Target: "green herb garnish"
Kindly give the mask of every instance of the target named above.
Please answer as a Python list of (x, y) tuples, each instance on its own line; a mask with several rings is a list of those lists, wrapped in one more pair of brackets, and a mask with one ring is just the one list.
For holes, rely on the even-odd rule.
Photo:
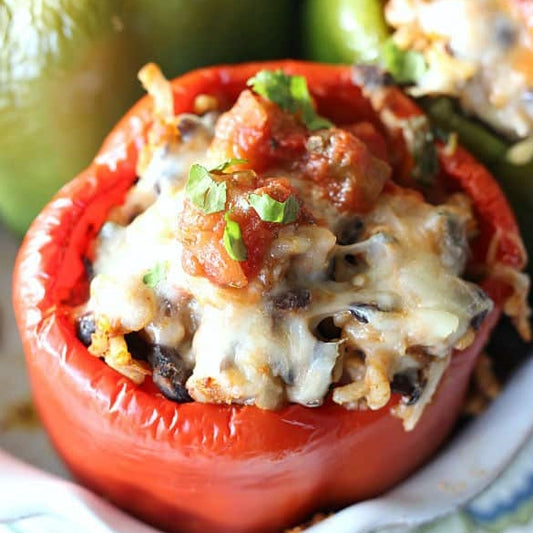
[(402, 84), (407, 83), (414, 83), (418, 81), (428, 68), (424, 57), (421, 53), (413, 50), (401, 50), (395, 43), (391, 37), (382, 45), (381, 59), (383, 63), (383, 67), (391, 74), (395, 81)]
[(247, 159), (237, 158), (232, 158), (223, 162), (211, 169), (210, 168), (210, 172), (217, 173), (225, 173), (226, 170), (233, 165), (249, 163)]
[(287, 75), (281, 70), (273, 71), (267, 70), (263, 70), (247, 81), (247, 85), (251, 87), (256, 93), (270, 100), (280, 106), (282, 109), (291, 113), (300, 113), (303, 121), (309, 130), (315, 130), (334, 126), (330, 121), (318, 115), (314, 108), (305, 77), (294, 75)]
[(230, 218), (230, 213), (226, 212), (225, 217), (226, 225), (224, 229), (223, 238), (224, 245), (230, 257), (235, 260), (241, 262), (246, 260), (248, 255), (246, 247), (243, 240), (240, 225), (235, 221)]
[(212, 178), (208, 169), (198, 164), (193, 164), (189, 172), (189, 177), (186, 186), (186, 194), (190, 197), (193, 204), (200, 208), (206, 214), (223, 211), (225, 207), (227, 187), (225, 182), (217, 182)]
[(249, 204), (255, 209), (262, 221), (284, 224), (288, 224), (295, 221), (297, 217), (299, 207), (296, 198), (292, 195), (288, 197), (286, 201), (282, 202), (277, 201), (267, 194), (258, 195), (256, 194), (250, 194), (248, 198)]
[(150, 269), (143, 275), (142, 282), (147, 286), (153, 289), (163, 280), (165, 279), (168, 268), (168, 262), (157, 262), (154, 267)]

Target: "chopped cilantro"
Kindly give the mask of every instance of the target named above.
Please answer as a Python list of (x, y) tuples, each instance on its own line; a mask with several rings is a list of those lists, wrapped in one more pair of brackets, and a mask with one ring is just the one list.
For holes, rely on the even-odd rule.
[(294, 75), (287, 75), (281, 70), (274, 71), (266, 70), (262, 70), (253, 77), (246, 83), (258, 94), (266, 98), (279, 105), (282, 109), (291, 113), (301, 113), (301, 118), (309, 130), (314, 130), (331, 127), (333, 124), (328, 120), (316, 114), (305, 77)]
[(383, 63), (383, 67), (391, 74), (395, 81), (402, 84), (407, 83), (412, 83), (417, 82), (420, 78), (427, 70), (427, 65), (423, 55), (419, 52), (412, 50), (401, 50), (395, 43), (391, 37), (382, 46), (381, 58)]
[(235, 260), (241, 262), (246, 260), (248, 255), (246, 247), (243, 240), (240, 225), (235, 221), (230, 218), (230, 213), (226, 212), (225, 217), (226, 225), (224, 229), (223, 238), (224, 245), (230, 257)]
[(163, 280), (165, 279), (168, 268), (168, 262), (157, 262), (153, 268), (148, 270), (143, 276), (142, 281), (145, 285), (153, 289)]
[(211, 169), (210, 168), (210, 172), (217, 173), (225, 173), (226, 170), (230, 167), (234, 165), (243, 164), (247, 163), (249, 161), (247, 159), (237, 158), (232, 158), (223, 162)]
[(250, 194), (248, 199), (250, 204), (255, 210), (263, 221), (278, 223), (283, 224), (288, 224), (296, 220), (298, 212), (298, 203), (296, 199), (293, 195), (289, 196), (286, 201), (282, 202), (277, 201), (267, 194), (258, 195), (256, 194)]
[(189, 177), (186, 186), (186, 194), (191, 198), (192, 202), (206, 214), (214, 213), (224, 210), (226, 201), (226, 191), (227, 187), (225, 182), (217, 183), (211, 176), (209, 170), (198, 164), (193, 164), (189, 172)]

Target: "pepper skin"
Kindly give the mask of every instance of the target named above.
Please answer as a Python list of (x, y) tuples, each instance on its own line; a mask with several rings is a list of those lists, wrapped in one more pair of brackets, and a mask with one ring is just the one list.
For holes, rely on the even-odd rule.
[(318, 61), (323, 61), (335, 63), (371, 63), (379, 60), (382, 46), (389, 36), (390, 31), (387, 25), (383, 11), (384, 0), (307, 0), (303, 3), (302, 14), (302, 29), (303, 53), (305, 57)]
[[(88, 286), (82, 259), (111, 206), (120, 202), (135, 177), (135, 162), (150, 122), (151, 99), (144, 97), (116, 126), (91, 166), (59, 192), (32, 225), (19, 252), (14, 277), (14, 306), (25, 350), (29, 374), (39, 412), (58, 451), (77, 479), (98, 493), (137, 516), (168, 531), (267, 532), (294, 525), (314, 511), (341, 507), (360, 499), (375, 496), (400, 481), (429, 458), (448, 435), (460, 411), (470, 373), (511, 289), (488, 273), (480, 283), (496, 303), (468, 350), (456, 352), (437, 392), (413, 432), (404, 431), (401, 421), (390, 414), (389, 407), (400, 400), (395, 394), (387, 407), (377, 411), (347, 410), (329, 401), (316, 409), (294, 404), (274, 412), (247, 406), (173, 403), (162, 397), (148, 379), (138, 387), (90, 354), (76, 337), (71, 308), (86, 299)], [(379, 121), (351, 79), (351, 68), (287, 61), (210, 68), (196, 71), (173, 81), (176, 113), (191, 111), (195, 94), (214, 94), (223, 102), (232, 103), (251, 76), (264, 67), (306, 76), (320, 114), (338, 122), (348, 123), (356, 118)], [(499, 244), (495, 253), (501, 262), (514, 268), (522, 268), (524, 258), (516, 223), (507, 203), (493, 178), (461, 148), (451, 155), (441, 147), (440, 158), (450, 190), (463, 189), (471, 197), (480, 223), (480, 233), (474, 245), (474, 262), (483, 264), (492, 235), (499, 234)], [(414, 105), (398, 92), (395, 107), (410, 113)]]

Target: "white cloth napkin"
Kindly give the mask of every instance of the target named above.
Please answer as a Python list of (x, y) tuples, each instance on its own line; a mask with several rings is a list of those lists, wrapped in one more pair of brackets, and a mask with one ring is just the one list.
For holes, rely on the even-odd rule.
[(160, 533), (155, 529), (132, 518), (89, 491), (71, 482), (61, 479), (24, 463), (0, 450), (0, 532), (37, 533)]

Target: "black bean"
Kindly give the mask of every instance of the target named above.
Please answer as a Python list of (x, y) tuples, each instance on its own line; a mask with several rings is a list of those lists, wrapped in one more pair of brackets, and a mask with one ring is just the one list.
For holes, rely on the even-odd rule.
[(356, 243), (360, 239), (364, 225), (363, 221), (359, 218), (354, 218), (345, 224), (340, 231), (336, 242), (340, 245), (348, 245)]
[(329, 262), (326, 269), (325, 275), (327, 280), (336, 280), (335, 278), (336, 270), (337, 258), (333, 257)]
[(152, 378), (155, 384), (168, 399), (181, 403), (189, 402), (193, 401), (185, 387), (185, 383), (191, 372), (186, 367), (177, 350), (159, 345), (152, 345), (148, 356), (148, 360), (152, 367)]
[(272, 298), (273, 303), (276, 308), (282, 310), (291, 310), (305, 308), (308, 306), (311, 300), (311, 294), (308, 289), (300, 288), (295, 288), (274, 296)]
[(357, 266), (360, 264), (360, 260), (361, 258), (355, 255), (349, 254), (348, 254), (344, 256), (344, 260), (349, 264), (353, 266)]
[(488, 313), (488, 312), (487, 308), (471, 318), (470, 324), (476, 331), (479, 330)]
[(82, 256), (82, 264), (83, 264), (86, 275), (89, 281), (94, 277), (94, 272), (93, 265), (89, 258), (85, 256)]
[(196, 118), (184, 115), (186, 116), (180, 116), (177, 126), (179, 132), (182, 138), (185, 140), (190, 137), (199, 126), (199, 122)]
[(489, 298), (485, 292), (482, 288), (476, 285), (475, 288), (477, 296), (483, 301), (487, 301)]
[(278, 376), (282, 379), (285, 384), (290, 386), (294, 385), (296, 378), (296, 373), (294, 368), (285, 366), (286, 365), (272, 363), (271, 368), (273, 375)]
[(171, 317), (173, 313), (173, 305), (171, 301), (163, 297), (162, 302), (162, 306), (163, 312), (165, 317)]
[(465, 244), (465, 234), (464, 229), (462, 225), (457, 218), (457, 217), (451, 214), (446, 214), (446, 235), (449, 242), (452, 246), (457, 247), (463, 247)]
[(419, 370), (412, 369), (405, 372), (395, 374), (391, 383), (391, 391), (403, 395), (403, 402), (407, 405), (413, 405), (420, 399), (425, 383), (422, 383)]
[(141, 213), (141, 211), (137, 208), (131, 212), (127, 220), (127, 225), (131, 224)]
[(352, 79), (355, 84), (362, 86), (368, 89), (375, 89), (394, 84), (394, 80), (390, 74), (380, 67), (375, 65), (362, 64), (358, 64), (353, 67), (352, 74)]
[(133, 358), (148, 361), (148, 356), (151, 350), (151, 344), (142, 337), (140, 333), (136, 332), (131, 332), (124, 336), (128, 350)]
[(518, 38), (517, 30), (514, 24), (510, 19), (506, 17), (501, 16), (497, 18), (495, 25), (495, 30), (494, 35), (497, 42), (503, 50), (507, 50), (511, 48), (516, 42)]
[(321, 340), (326, 342), (330, 342), (339, 340), (341, 336), (342, 329), (335, 325), (334, 320), (332, 316), (328, 316), (321, 320), (316, 327), (316, 336)]
[(370, 321), (369, 320), (366, 314), (360, 311), (362, 310), (355, 308), (354, 309), (350, 309), (351, 314), (355, 317), (357, 321), (361, 323), (366, 324)]
[(76, 334), (78, 338), (85, 346), (89, 346), (91, 343), (91, 335), (95, 332), (96, 328), (94, 317), (89, 313), (84, 315), (79, 318), (76, 324)]
[(285, 383), (290, 386), (294, 384), (295, 380), (295, 373), (293, 369), (292, 368), (282, 375), (282, 378)]
[(371, 311), (378, 311), (379, 307), (374, 303), (358, 302), (354, 302), (349, 305), (349, 310), (352, 315), (361, 323), (365, 324), (369, 323), (369, 315)]

